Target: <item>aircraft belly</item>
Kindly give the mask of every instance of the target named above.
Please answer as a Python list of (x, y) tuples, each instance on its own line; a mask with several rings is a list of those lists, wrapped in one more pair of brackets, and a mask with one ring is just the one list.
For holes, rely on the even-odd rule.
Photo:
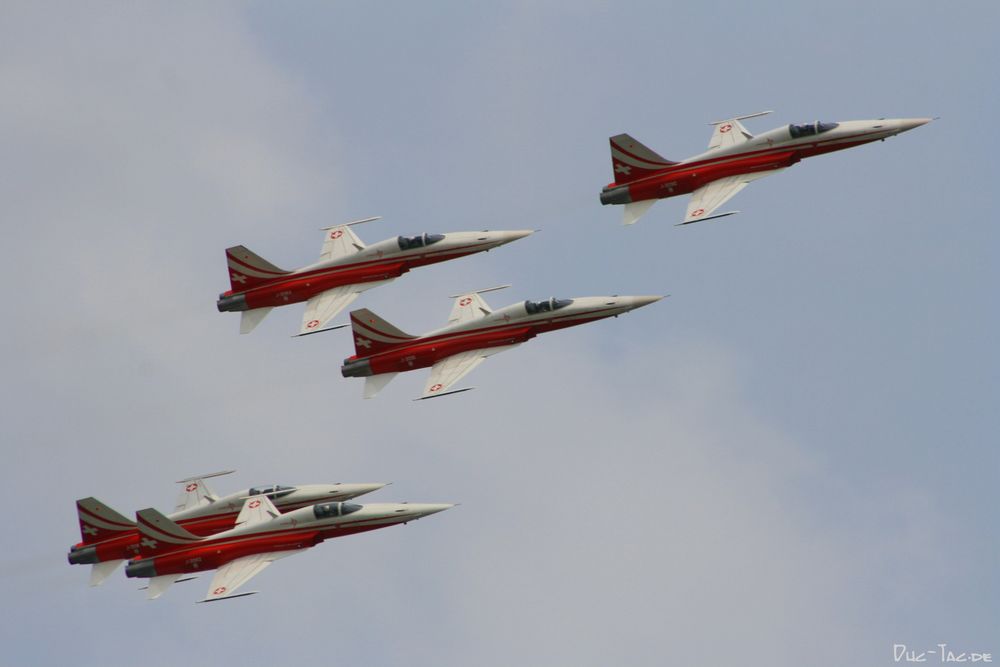
[(313, 546), (316, 542), (317, 533), (313, 531), (267, 537), (263, 536), (255, 539), (246, 537), (238, 541), (208, 544), (156, 557), (155, 562), (157, 575), (172, 574), (181, 574), (216, 569), (235, 559), (259, 553), (294, 550)]
[(535, 335), (534, 326), (490, 332), (476, 333), (449, 340), (439, 340), (420, 342), (370, 357), (369, 360), (373, 374), (403, 372), (431, 366), (441, 360), (465, 351), (517, 344), (527, 340)]
[(318, 272), (310, 274), (294, 274), (288, 278), (245, 292), (246, 301), (249, 309), (278, 306), (302, 302), (326, 291), (340, 286), (374, 282), (396, 278), (409, 270), (410, 266), (403, 262), (393, 262)]

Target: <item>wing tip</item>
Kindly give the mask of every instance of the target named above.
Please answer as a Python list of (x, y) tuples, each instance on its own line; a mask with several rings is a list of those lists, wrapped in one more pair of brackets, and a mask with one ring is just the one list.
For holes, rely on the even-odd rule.
[(259, 591), (251, 591), (247, 592), (239, 593), (215, 597), (211, 597), (196, 601), (196, 603), (202, 603), (213, 602), (249, 596), (254, 595), (259, 593)]
[(447, 391), (447, 392), (431, 394), (432, 395), (426, 395), (413, 399), (413, 401), (421, 401), (445, 396), (460, 393), (466, 392), (475, 389), (475, 387), (469, 387), (460, 389)]

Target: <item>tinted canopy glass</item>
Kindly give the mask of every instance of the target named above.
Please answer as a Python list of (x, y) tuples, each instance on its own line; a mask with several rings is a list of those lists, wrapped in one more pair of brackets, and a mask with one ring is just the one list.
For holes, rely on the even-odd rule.
[(313, 506), (315, 519), (323, 519), (344, 516), (362, 509), (361, 505), (350, 503), (333, 502)]
[(289, 494), (296, 490), (296, 487), (279, 485), (271, 485), (273, 486), (257, 487), (250, 488), (248, 495), (267, 495), (272, 498), (278, 498)]
[(564, 299), (550, 298), (550, 299), (536, 302), (528, 301), (524, 301), (525, 309), (528, 314), (535, 314), (548, 312), (557, 310), (571, 304), (573, 299)]
[(823, 122), (817, 121), (813, 123), (801, 124), (793, 124), (789, 125), (789, 132), (792, 138), (797, 138), (819, 134), (828, 131), (837, 127), (839, 123)]
[(431, 245), (444, 239), (446, 237), (441, 234), (424, 234), (411, 237), (399, 236), (397, 240), (401, 250), (407, 250), (420, 248)]

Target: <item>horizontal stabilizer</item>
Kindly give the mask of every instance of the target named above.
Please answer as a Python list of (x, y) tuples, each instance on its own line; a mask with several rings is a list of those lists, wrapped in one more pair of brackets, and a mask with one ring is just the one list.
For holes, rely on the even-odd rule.
[(368, 376), (365, 379), (363, 398), (368, 399), (374, 398), (398, 373), (385, 373), (383, 374)]
[(170, 586), (181, 578), (182, 574), (171, 574), (153, 577), (149, 581), (147, 588), (147, 599), (155, 599), (161, 596)]
[(652, 206), (658, 200), (652, 199), (625, 204), (624, 208), (622, 224), (626, 226), (631, 225), (638, 221)]
[(91, 572), (88, 584), (92, 587), (100, 586), (117, 568), (125, 560), (119, 559), (95, 563), (92, 566)]
[(241, 312), (240, 334), (247, 334), (254, 330), (263, 320), (272, 309), (272, 307), (263, 307)]

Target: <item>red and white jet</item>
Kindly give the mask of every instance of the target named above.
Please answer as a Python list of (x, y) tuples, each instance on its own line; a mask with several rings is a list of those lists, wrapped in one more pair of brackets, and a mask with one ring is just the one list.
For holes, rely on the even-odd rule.
[(840, 150), (887, 138), (929, 123), (932, 118), (885, 119), (836, 122), (815, 122), (782, 126), (754, 137), (739, 121), (771, 113), (767, 111), (709, 123), (714, 127), (707, 152), (676, 162), (665, 159), (626, 133), (609, 138), (615, 181), (603, 188), (600, 198), (602, 204), (621, 204), (625, 205), (623, 225), (634, 224), (657, 200), (692, 193), (682, 225), (735, 214), (738, 210), (712, 215), (715, 210), (754, 180), (779, 172), (807, 157)]
[(195, 535), (154, 509), (137, 511), (137, 522), (141, 537), (138, 557), (130, 561), (126, 567), (126, 576), (149, 578), (148, 598), (157, 598), (172, 584), (186, 575), (207, 570), (217, 570), (202, 602), (254, 594), (250, 592), (235, 594), (236, 590), (274, 561), (312, 547), (328, 539), (405, 523), (454, 507), (450, 504), (415, 504), (403, 503), (363, 505), (339, 502), (324, 503), (280, 513), (265, 494), (246, 498), (233, 529), (207, 537)]
[(241, 245), (226, 249), (231, 289), (221, 294), (216, 306), (220, 312), (241, 311), (240, 334), (246, 334), (253, 330), (274, 307), (307, 301), (299, 335), (320, 332), (325, 324), (356, 299), (363, 291), (386, 284), (414, 268), (445, 261), (492, 249), (530, 235), (534, 230), (465, 232), (441, 234), (424, 234), (411, 237), (399, 236), (366, 246), (350, 228), (355, 225), (380, 219), (375, 217), (324, 228), (324, 241), (319, 262), (291, 271), (282, 270)]
[(583, 297), (519, 302), (493, 311), (479, 294), (508, 286), (503, 286), (456, 296), (448, 323), (445, 327), (418, 337), (405, 333), (367, 309), (352, 311), (351, 317), (356, 353), (344, 361), (341, 371), (344, 377), (365, 377), (364, 398), (372, 398), (399, 373), (431, 366), (431, 374), (421, 398), (425, 399), (468, 390), (449, 391), (450, 387), (490, 356), (513, 348), (541, 333), (583, 324), (618, 315), (660, 300), (663, 296), (633, 296)]
[[(233, 472), (224, 471), (194, 477), (178, 481), (184, 486), (170, 519), (196, 535), (210, 535), (233, 528), (246, 496), (267, 493), (273, 498), (278, 511), (285, 512), (322, 502), (347, 500), (385, 487), (384, 483), (356, 484), (326, 484), (291, 486), (275, 485), (245, 489), (221, 497), (212, 492), (204, 480)], [(89, 585), (94, 586), (101, 584), (122, 562), (139, 554), (140, 535), (135, 522), (125, 517), (94, 497), (77, 500), (77, 509), (82, 541), (71, 547), (68, 556), (69, 564), (92, 564)]]

